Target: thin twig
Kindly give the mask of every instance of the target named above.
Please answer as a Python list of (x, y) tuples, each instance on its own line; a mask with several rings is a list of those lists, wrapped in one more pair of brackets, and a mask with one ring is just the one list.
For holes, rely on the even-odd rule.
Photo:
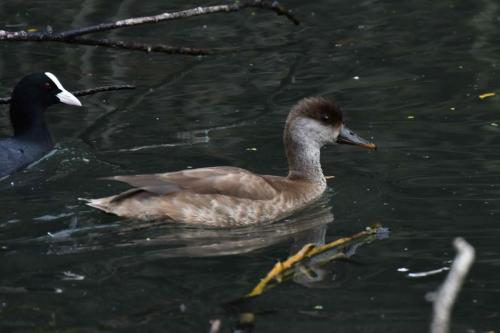
[(173, 12), (167, 12), (157, 15), (131, 18), (79, 28), (58, 32), (44, 32), (12, 31), (0, 30), (0, 41), (21, 41), (44, 42), (58, 42), (71, 44), (92, 45), (142, 51), (196, 55), (203, 55), (224, 52), (224, 49), (213, 49), (182, 47), (178, 47), (161, 44), (147, 44), (108, 39), (99, 39), (81, 38), (82, 35), (147, 24), (151, 24), (160, 22), (216, 13), (220, 13), (235, 12), (245, 8), (258, 8), (275, 12), (276, 14), (285, 16), (297, 26), (301, 22), (287, 9), (280, 5), (277, 1), (263, 0), (245, 0), (243, 1), (237, 1), (232, 4), (203, 7), (199, 7), (181, 11)]
[(466, 276), (474, 260), (475, 254), (474, 248), (462, 238), (456, 238), (453, 243), (456, 250), (457, 254), (453, 263), (450, 271), (444, 282), (435, 295), (432, 296), (434, 304), (433, 317), (430, 330), (431, 333), (445, 333), (449, 332), (450, 318), (451, 311)]
[(100, 46), (121, 49), (134, 50), (146, 52), (153, 52), (171, 54), (178, 54), (198, 56), (201, 55), (210, 55), (220, 53), (234, 52), (238, 50), (237, 48), (216, 48), (218, 49), (210, 48), (179, 47), (163, 44), (150, 44), (109, 39), (97, 39), (82, 37), (77, 37), (62, 41), (60, 42), (66, 43), (86, 45)]
[[(76, 96), (84, 96), (97, 93), (110, 91), (121, 90), (128, 90), (137, 88), (133, 85), (112, 85), (108, 86), (104, 86), (93, 88), (75, 91), (71, 93)], [(0, 98), (0, 104), (9, 104), (11, 100), (11, 97), (2, 97), (4, 98)]]

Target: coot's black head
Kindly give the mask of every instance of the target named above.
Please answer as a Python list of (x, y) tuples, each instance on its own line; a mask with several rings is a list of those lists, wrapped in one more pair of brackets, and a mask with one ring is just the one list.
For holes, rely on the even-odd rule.
[(26, 76), (15, 86), (10, 104), (10, 116), (15, 136), (22, 135), (29, 133), (35, 133), (47, 132), (44, 119), (44, 112), (47, 107), (57, 103), (61, 103), (78, 106), (81, 106), (80, 101), (72, 94), (65, 89), (55, 75), (46, 71), (45, 73), (35, 73)]
[(72, 94), (65, 89), (55, 75), (46, 71), (45, 73), (34, 73), (26, 76), (16, 85), (12, 94), (12, 103), (20, 103), (27, 106), (32, 105), (33, 109), (46, 108), (51, 105), (58, 103), (62, 103), (77, 106), (81, 106), (80, 101)]

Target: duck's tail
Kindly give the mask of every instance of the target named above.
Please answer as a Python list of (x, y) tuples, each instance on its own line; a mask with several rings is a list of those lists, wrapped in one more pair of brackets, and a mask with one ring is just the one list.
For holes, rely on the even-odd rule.
[(104, 211), (108, 213), (114, 213), (109, 204), (110, 202), (110, 197), (105, 197), (107, 198), (90, 199), (86, 198), (78, 198), (78, 200), (86, 202), (85, 203), (85, 204), (91, 207)]

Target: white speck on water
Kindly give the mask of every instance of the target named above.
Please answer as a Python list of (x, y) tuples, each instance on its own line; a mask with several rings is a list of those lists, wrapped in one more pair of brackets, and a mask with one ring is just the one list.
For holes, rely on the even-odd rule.
[(438, 274), (442, 272), (450, 270), (449, 269), (449, 267), (443, 267), (441, 268), (429, 271), (412, 273), (408, 273), (407, 276), (408, 277), (413, 278), (417, 278), (426, 277), (432, 275)]
[(85, 278), (85, 276), (73, 273), (74, 272), (68, 271), (64, 271), (62, 280), (80, 281), (84, 280)]
[(358, 80), (361, 78), (358, 76), (354, 76), (353, 78), (354, 80)]
[(400, 272), (408, 272), (409, 270), (409, 269), (405, 267), (400, 267), (402, 268), (398, 268), (397, 271)]

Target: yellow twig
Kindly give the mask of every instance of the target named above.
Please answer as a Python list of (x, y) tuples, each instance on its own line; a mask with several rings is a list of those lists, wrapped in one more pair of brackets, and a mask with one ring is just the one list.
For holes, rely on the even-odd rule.
[(487, 93), (486, 93), (479, 95), (479, 98), (482, 100), (487, 98), (496, 96), (496, 93), (494, 92), (489, 92)]
[[(307, 258), (310, 258), (333, 248), (341, 246), (360, 238), (375, 235), (381, 227), (379, 224), (373, 227), (349, 237), (344, 237), (324, 245), (317, 247), (313, 244), (307, 244), (299, 251), (285, 260), (284, 262), (277, 262), (268, 274), (255, 286), (251, 292), (246, 295), (246, 297), (253, 297), (261, 295), (269, 284), (274, 280), (280, 283), (282, 280), (284, 273), (292, 268), (296, 264)], [(333, 259), (337, 258), (336, 255)]]

